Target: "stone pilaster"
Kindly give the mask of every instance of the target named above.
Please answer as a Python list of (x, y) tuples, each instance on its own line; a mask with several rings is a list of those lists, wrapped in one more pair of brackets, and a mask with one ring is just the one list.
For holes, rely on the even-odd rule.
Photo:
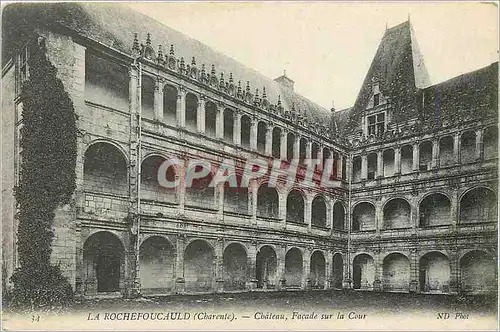
[(164, 120), (163, 119), (163, 88), (164, 84), (162, 79), (158, 78), (157, 78), (155, 82), (154, 99), (154, 119), (160, 121)]
[(436, 137), (432, 142), (432, 168), (435, 168), (439, 166), (439, 141)]
[(258, 121), (256, 117), (254, 117), (251, 119), (250, 138), (250, 149), (255, 150), (257, 150), (257, 137), (258, 125)]
[(268, 155), (272, 155), (272, 143), (273, 145), (272, 138), (273, 127), (272, 123), (268, 123), (266, 129), (266, 133), (265, 150), (265, 154)]
[(204, 134), (205, 132), (205, 97), (206, 96), (202, 95), (199, 98), (197, 108), (197, 129), (198, 133)]
[(184, 266), (185, 239), (184, 235), (181, 234), (177, 236), (176, 243), (176, 250), (174, 255), (175, 261), (175, 268), (174, 272), (175, 282), (175, 293), (182, 294), (185, 292)]
[(419, 170), (419, 145), (417, 142), (413, 144), (413, 148), (412, 152), (413, 156), (412, 161), (412, 170), (415, 172)]
[(237, 110), (233, 115), (234, 122), (233, 127), (233, 140), (234, 144), (240, 146), (241, 144), (241, 111), (239, 111)]
[(361, 157), (361, 180), (366, 180), (368, 176), (368, 172), (367, 155), (365, 154), (364, 153)]
[(453, 139), (453, 157), (455, 165), (460, 163), (460, 133), (458, 132), (454, 134)]
[(305, 248), (303, 252), (303, 257), (302, 255), (303, 261), (303, 266), (302, 264), (303, 269), (302, 278), (302, 289), (307, 290), (311, 290), (310, 266), (311, 248)]
[(257, 248), (257, 244), (256, 242), (252, 242), (252, 243), (248, 245), (247, 252), (247, 274), (246, 289), (251, 291), (256, 289), (258, 280), (256, 278), (256, 266)]
[(287, 158), (287, 136), (288, 134), (287, 130), (283, 129), (281, 132), (280, 143), (280, 157), (282, 160), (286, 160)]
[(177, 121), (177, 125), (180, 127), (185, 127), (185, 123), (186, 103), (186, 91), (184, 87), (183, 86), (179, 86), (177, 98), (176, 117)]
[(218, 103), (216, 105), (216, 138), (219, 139), (223, 139), (224, 135), (224, 123), (223, 109), (224, 111), (223, 105), (222, 105)]
[(394, 159), (394, 175), (400, 175), (401, 173), (401, 146), (397, 145), (394, 150), (395, 154)]
[(475, 144), (476, 160), (482, 160), (483, 158), (483, 129), (480, 129), (476, 130), (476, 140)]

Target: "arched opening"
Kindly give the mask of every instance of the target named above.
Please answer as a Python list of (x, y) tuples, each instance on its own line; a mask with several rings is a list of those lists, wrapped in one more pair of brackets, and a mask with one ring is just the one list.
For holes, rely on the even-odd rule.
[[(248, 199), (249, 201), (248, 186), (242, 187), (241, 184), (241, 177), (237, 175), (231, 175), (225, 183), (224, 190), (224, 211), (246, 215), (248, 215)], [(234, 181), (230, 179), (234, 177), (237, 179), (235, 181), (237, 185), (236, 187), (229, 186), (229, 182), (230, 183)]]
[(296, 223), (304, 223), (304, 200), (303, 196), (301, 192), (297, 190), (293, 190), (289, 192), (287, 197), (286, 216), (286, 221)]
[(398, 253), (392, 253), (385, 257), (383, 261), (383, 271), (382, 282), (383, 290), (387, 291), (400, 292), (409, 292), (410, 272), (410, 264), (408, 259), (405, 255)]
[(383, 212), (383, 225), (384, 229), (391, 229), (410, 228), (412, 227), (411, 220), (411, 209), (410, 204), (405, 200), (400, 198), (392, 199), (385, 204)]
[[(158, 171), (160, 167), (165, 160), (164, 158), (157, 156), (150, 156), (143, 161), (141, 167), (141, 199), (163, 202), (176, 202), (176, 195), (175, 188), (167, 188), (160, 185), (158, 181)], [(170, 166), (166, 171), (165, 177), (168, 182), (175, 182), (175, 170), (174, 166)]]
[(242, 115), (241, 120), (241, 145), (244, 147), (249, 148), (250, 144), (251, 120), (247, 115)]
[(341, 254), (340, 253), (336, 253), (333, 257), (333, 261), (332, 268), (333, 266), (332, 277), (332, 284), (335, 289), (342, 289), (343, 287), (343, 259)]
[(485, 160), (497, 158), (498, 156), (498, 130), (497, 126), (489, 126), (491, 127), (487, 127), (484, 131), (483, 138), (483, 148), (484, 158)]
[(451, 205), (448, 197), (439, 193), (435, 193), (428, 196), (423, 200), (421, 202), (419, 208), (419, 223), (420, 227), (424, 227), (444, 225), (449, 225), (451, 222), (451, 217), (450, 213)]
[(128, 196), (127, 164), (123, 154), (116, 147), (108, 143), (100, 142), (91, 145), (85, 152), (84, 171), (84, 187), (86, 191), (113, 194), (124, 196)]
[(223, 129), (224, 135), (224, 140), (228, 142), (234, 143), (233, 139), (234, 133), (233, 135), (234, 121), (234, 115), (232, 110), (228, 108), (226, 109), (225, 109), (223, 114), (224, 120), (224, 131)]
[(352, 231), (356, 231), (373, 230), (375, 229), (375, 207), (371, 203), (364, 202), (357, 204), (354, 208), (353, 212)]
[(168, 240), (159, 236), (151, 236), (141, 244), (139, 257), (140, 267), (140, 274), (141, 290), (146, 293), (149, 292), (158, 293), (172, 290), (175, 282), (174, 278), (175, 260), (175, 250)]
[(326, 217), (327, 209), (325, 199), (321, 196), (317, 195), (314, 199), (312, 203), (312, 212), (311, 221), (312, 225), (320, 227), (326, 227)]
[(307, 143), (307, 139), (302, 137), (299, 142), (299, 163), (302, 164), (303, 164), (305, 160), (307, 155), (306, 153)]
[(344, 154), (343, 156), (342, 161), (342, 179), (345, 180), (347, 179), (347, 173), (346, 175), (347, 167), (347, 158)]
[(214, 256), (212, 247), (208, 243), (203, 240), (195, 240), (188, 245), (185, 251), (184, 258), (184, 271), (185, 287), (186, 291), (201, 292), (211, 291), (212, 287), (214, 272)]
[(287, 287), (298, 288), (302, 287), (303, 260), (302, 252), (297, 248), (292, 248), (286, 253), (285, 258), (285, 275), (286, 283)]
[(375, 153), (369, 153), (367, 157), (367, 169), (368, 173), (367, 174), (367, 179), (369, 180), (374, 180), (377, 173), (377, 154)]
[(205, 104), (205, 132), (208, 136), (215, 137), (216, 133), (216, 126), (217, 110), (216, 106), (213, 102), (207, 101)]
[(257, 216), (271, 218), (279, 218), (279, 198), (277, 190), (273, 187), (268, 187), (267, 184), (263, 184), (258, 188), (257, 199)]
[(273, 248), (269, 246), (264, 246), (259, 249), (256, 258), (256, 271), (257, 287), (266, 289), (267, 288), (274, 288), (277, 283), (277, 257), (275, 252)]
[(439, 141), (439, 164), (441, 167), (444, 166), (451, 165), (454, 163), (453, 146), (453, 138), (450, 136), (444, 136), (446, 137), (442, 137)]
[(450, 264), (447, 256), (439, 252), (431, 252), (426, 254), (420, 259), (419, 268), (419, 277), (420, 291), (430, 293), (449, 293), (450, 273)]
[(165, 85), (163, 93), (163, 122), (167, 124), (175, 126), (177, 122), (176, 118), (177, 106), (177, 97), (178, 93), (176, 87), (169, 85)]
[(410, 145), (406, 145), (401, 147), (401, 173), (403, 174), (407, 174), (412, 172), (413, 168), (413, 147)]
[(150, 119), (154, 119), (154, 98), (155, 84), (154, 80), (150, 77), (142, 74), (141, 95), (141, 101), (142, 117)]
[(314, 289), (324, 289), (325, 283), (325, 272), (326, 264), (324, 254), (320, 251), (316, 251), (311, 255), (310, 264), (310, 271), (311, 287)]
[(272, 137), (272, 153), (273, 157), (278, 158), (280, 158), (281, 152), (281, 136), (282, 132), (281, 128), (277, 127), (275, 127), (273, 128)]
[(244, 290), (246, 282), (247, 277), (247, 256), (246, 252), (244, 248), (241, 244), (236, 243), (232, 243), (224, 250), (223, 257), (223, 262), (224, 290), (228, 290), (232, 291), (237, 290)]
[(476, 133), (473, 131), (468, 131), (463, 133), (461, 137), (460, 152), (460, 160), (462, 164), (475, 162), (476, 158)]
[(337, 230), (344, 230), (345, 224), (345, 209), (344, 205), (340, 202), (336, 202), (334, 205), (333, 210), (333, 228)]
[(187, 93), (185, 99), (185, 120), (186, 128), (191, 131), (197, 131), (197, 120), (198, 122), (197, 115), (198, 99), (194, 94), (190, 93)]
[(497, 276), (496, 265), (497, 267), (496, 259), (484, 251), (474, 250), (464, 255), (460, 260), (461, 290), (466, 293), (482, 293), (495, 292), (497, 289)]
[(395, 153), (393, 149), (388, 149), (383, 152), (383, 175), (386, 177), (392, 176), (394, 175), (394, 171)]
[(330, 150), (326, 147), (325, 148), (324, 146), (322, 155), (323, 153), (322, 159), (323, 157), (322, 164), (322, 168), (324, 168), (328, 159), (330, 158), (331, 154)]
[(425, 141), (420, 144), (419, 149), (419, 170), (422, 171), (426, 171), (431, 169), (432, 167), (432, 143), (429, 141)]
[(265, 122), (261, 121), (258, 122), (257, 131), (257, 150), (260, 152), (265, 153), (266, 137), (267, 126)]
[(313, 142), (311, 148), (311, 158), (317, 160), (319, 159), (319, 155), (320, 149), (319, 144), (315, 142)]
[(119, 291), (122, 286), (124, 278), (124, 249), (122, 244), (116, 235), (106, 231), (101, 231), (90, 236), (85, 242), (83, 248), (83, 258), (86, 275), (85, 284), (85, 293), (90, 294), (97, 292), (112, 292)]
[[(185, 190), (185, 204), (186, 206), (202, 208), (210, 209), (214, 209), (214, 206), (217, 206), (215, 199), (215, 187), (210, 185), (214, 174), (210, 173), (203, 178), (193, 179), (191, 186), (187, 186)], [(198, 172), (202, 171), (203, 166), (197, 165), (194, 171)], [(193, 171), (192, 169), (188, 169), (187, 172)]]
[(354, 182), (358, 182), (361, 181), (361, 176), (362, 160), (360, 156), (358, 156), (353, 158), (353, 180)]
[(366, 254), (359, 254), (354, 258), (353, 263), (353, 288), (363, 290), (372, 290), (374, 282), (375, 277), (375, 273), (374, 260), (370, 255)]
[(495, 193), (491, 190), (483, 187), (479, 188), (475, 188), (469, 191), (464, 195), (462, 197), (460, 201), (460, 223), (463, 224), (472, 223), (497, 222), (497, 201)]
[(294, 151), (295, 135), (292, 133), (288, 133), (287, 136), (287, 160), (290, 161), (293, 159), (294, 155)]

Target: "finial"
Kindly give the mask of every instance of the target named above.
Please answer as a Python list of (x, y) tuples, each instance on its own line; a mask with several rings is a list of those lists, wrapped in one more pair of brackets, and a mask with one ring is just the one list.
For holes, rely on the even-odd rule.
[(410, 17), (411, 19), (410, 15), (410, 12), (408, 12), (408, 22), (410, 22)]
[(265, 99), (267, 99), (266, 89), (267, 88), (263, 87), (263, 94), (262, 98)]
[(218, 84), (223, 85), (224, 83), (224, 76), (223, 78), (224, 75), (222, 71), (220, 74), (220, 83)]
[(192, 58), (191, 64), (192, 66), (196, 66), (196, 61), (194, 55)]
[(259, 90), (257, 87), (255, 90), (255, 99), (258, 99), (259, 97)]
[(202, 64), (201, 73), (202, 77), (204, 77), (206, 73), (205, 70), (205, 64)]
[(183, 70), (184, 70), (185, 66), (185, 62), (183, 57), (181, 57), (180, 62), (180, 69)]
[(293, 101), (291, 109), (293, 111), (295, 111), (295, 104)]
[(278, 96), (278, 100), (277, 104), (280, 108), (281, 106), (281, 99), (279, 94)]
[(283, 70), (283, 76), (286, 77), (286, 70)]
[(175, 55), (174, 46), (172, 43), (170, 46), (170, 50), (169, 53), (172, 57), (173, 56)]
[(215, 76), (216, 72), (215, 71), (215, 66), (216, 65), (212, 64), (211, 69), (211, 75), (214, 76)]
[(151, 38), (150, 33), (147, 33), (146, 44), (146, 45), (150, 46), (151, 44)]
[(239, 80), (238, 83), (237, 93), (240, 94), (241, 94), (242, 90), (241, 85), (241, 80)]
[(248, 80), (247, 82), (246, 89), (246, 93), (250, 93), (250, 84)]
[(163, 60), (163, 52), (161, 43), (158, 47), (158, 57), (157, 55), (158, 60)]
[(229, 81), (230, 84), (234, 83), (233, 82), (233, 76), (232, 72), (230, 72)]
[(139, 52), (140, 50), (139, 42), (138, 41), (138, 34), (136, 33), (134, 33), (134, 37), (132, 50), (135, 51)]

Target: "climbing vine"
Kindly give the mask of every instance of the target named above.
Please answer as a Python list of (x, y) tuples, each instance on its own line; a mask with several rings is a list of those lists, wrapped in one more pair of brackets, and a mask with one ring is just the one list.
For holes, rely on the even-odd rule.
[(28, 61), (29, 69), (29, 79), (22, 85), (20, 99), (22, 106), (22, 124), (20, 143), (21, 158), (19, 183), (15, 190), (15, 194), (18, 205), (18, 235), (17, 239), (18, 249), (19, 267), (12, 276), (13, 287), (13, 301), (17, 304), (28, 304), (39, 306), (63, 302), (72, 298), (72, 288), (57, 266), (51, 265), (50, 258), (54, 233), (52, 227), (56, 209), (64, 204), (68, 204), (75, 189), (76, 143), (76, 117), (73, 104), (62, 83), (56, 76), (57, 70), (47, 58), (43, 45), (31, 47), (31, 53)]

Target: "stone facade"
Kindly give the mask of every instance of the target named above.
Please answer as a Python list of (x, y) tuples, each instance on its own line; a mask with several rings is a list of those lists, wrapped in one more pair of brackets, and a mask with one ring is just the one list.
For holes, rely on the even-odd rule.
[[(308, 108), (309, 102), (293, 93), (293, 81), (284, 76), (252, 93), (250, 83), (238, 82), (231, 72), (217, 72), (218, 68), (199, 65), (200, 60), (183, 51), (183, 43), (169, 48), (153, 47), (149, 33), (142, 41), (131, 33), (126, 50), (101, 43), (97, 31), (94, 39), (68, 24), (64, 27), (35, 26), (32, 31), (45, 40), (48, 56), (73, 101), (78, 118), (77, 188), (72, 203), (59, 209), (54, 223), (53, 263), (59, 264), (79, 295), (119, 292), (124, 295), (239, 291), (348, 288), (381, 291), (460, 293), (496, 290), (497, 230), (497, 118), (489, 115), (477, 121), (468, 119), (426, 130), (420, 119), (399, 120), (398, 95), (385, 96), (384, 78), (370, 70), (354, 108), (336, 112)], [(174, 190), (159, 186), (156, 176), (160, 163), (175, 156), (187, 165), (191, 158), (202, 158), (219, 166), (224, 159), (235, 160), (239, 177), (246, 161), (254, 158), (292, 160), (317, 159), (334, 164), (333, 175), (340, 185), (336, 188), (268, 186), (265, 178), (250, 179), (248, 188), (233, 191), (222, 184), (210, 189), (201, 181), (196, 190), (180, 186)], [(8, 277), (16, 266), (14, 202), (11, 191), (19, 168), (17, 131), (20, 125), (16, 84), (21, 49), (12, 50), (12, 59), (3, 65), (3, 136), (3, 184), (3, 266)], [(415, 87), (399, 100), (412, 100), (402, 112), (425, 110), (425, 88)], [(174, 167), (168, 175), (183, 184), (186, 180), (186, 167)], [(386, 35), (397, 32), (403, 40), (410, 23), (386, 31)], [(322, 115), (331, 121), (327, 127), (316, 125)], [(481, 105), (496, 112), (496, 100)], [(411, 70), (412, 81), (425, 82)], [(187, 57), (176, 56), (177, 48)], [(21, 9), (11, 15), (24, 15)], [(96, 5), (84, 10), (98, 10)]]

